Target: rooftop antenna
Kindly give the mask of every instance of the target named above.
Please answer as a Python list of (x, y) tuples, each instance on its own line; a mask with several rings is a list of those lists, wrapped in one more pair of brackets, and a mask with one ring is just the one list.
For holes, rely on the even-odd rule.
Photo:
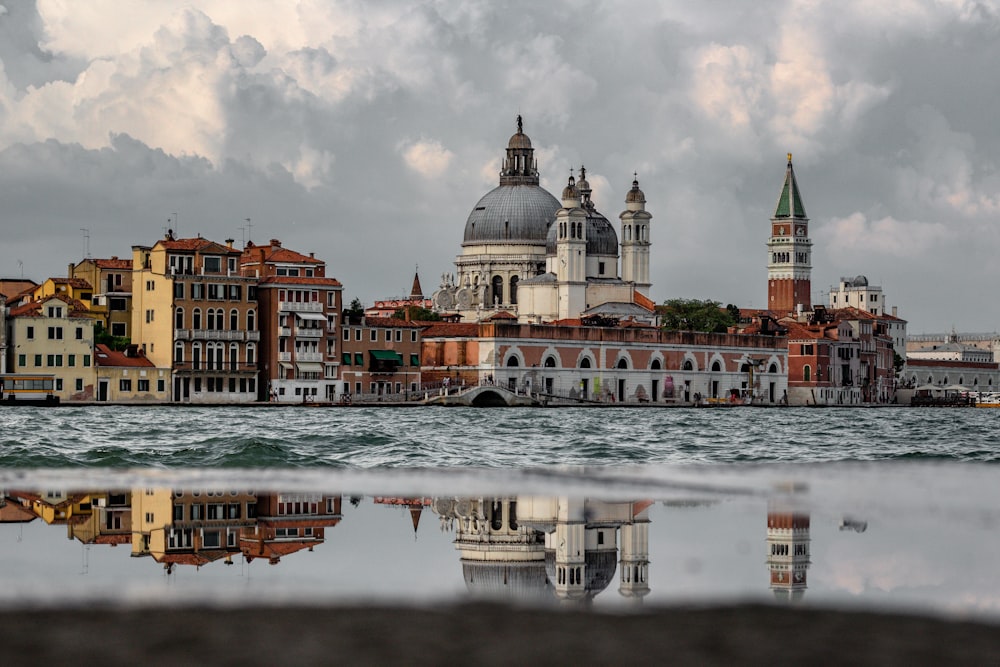
[[(172, 222), (172, 227), (175, 237), (175, 238), (179, 238), (179, 228), (178, 215), (175, 211), (171, 214), (173, 219)], [(168, 217), (168, 222), (171, 222), (170, 217)]]
[(245, 220), (247, 224), (247, 240), (253, 241), (252, 240), (252, 225), (251, 218), (249, 217), (245, 219)]
[(91, 259), (90, 248), (90, 236), (88, 228), (79, 228), (83, 236), (83, 241), (84, 259)]
[(23, 261), (19, 259), (18, 258), (17, 262), (19, 266), (20, 278), (23, 279)]

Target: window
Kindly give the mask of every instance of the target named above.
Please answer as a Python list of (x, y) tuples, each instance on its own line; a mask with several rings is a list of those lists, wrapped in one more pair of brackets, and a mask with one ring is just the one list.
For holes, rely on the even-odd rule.
[[(229, 300), (238, 302), (242, 300), (242, 287), (239, 285), (228, 285), (229, 296)], [(235, 272), (235, 269), (231, 269), (231, 270)]]
[(34, 357), (34, 364), (36, 367), (40, 367), (44, 364), (42, 364), (43, 356), (40, 354), (35, 354)]
[(184, 287), (184, 283), (179, 281), (174, 283), (173, 294), (175, 299), (183, 299), (185, 290)]
[(257, 286), (247, 286), (247, 301), (257, 301)]
[(346, 328), (344, 328), (343, 333), (343, 340), (345, 341), (349, 341), (350, 339), (350, 330)]
[(210, 300), (223, 300), (223, 286), (218, 284), (212, 283), (207, 286), (207, 298)]
[(811, 369), (809, 365), (803, 366), (803, 382), (807, 382), (811, 381)]
[(373, 329), (370, 330), (370, 341), (375, 342), (377, 341), (377, 334), (378, 334), (377, 330), (373, 328)]
[(82, 391), (84, 386), (82, 378), (76, 378), (75, 383), (75, 391)]
[(363, 353), (354, 353), (354, 365), (363, 366), (364, 362), (364, 358)]
[(76, 340), (83, 340), (83, 327), (77, 327), (75, 331), (75, 336)]
[(410, 335), (410, 341), (413, 342), (417, 342), (417, 331), (415, 330), (411, 330)]
[(47, 316), (51, 318), (62, 318), (62, 308), (57, 306), (49, 306), (47, 309)]
[(388, 329), (386, 329), (385, 334), (385, 342), (388, 342), (386, 343), (392, 342), (392, 330)]
[(208, 256), (203, 258), (203, 268), (206, 273), (219, 273), (221, 270), (221, 259), (217, 256)]
[(256, 319), (255, 310), (252, 309), (247, 311), (246, 317), (247, 319), (247, 331), (256, 331)]
[(127, 332), (126, 328), (126, 324), (123, 322), (115, 322), (111, 324), (111, 330), (112, 336), (117, 337), (125, 337)]
[(248, 365), (252, 365), (256, 363), (256, 354), (255, 345), (252, 343), (248, 343), (246, 349), (246, 362)]
[(155, 289), (155, 282), (151, 280), (147, 280), (145, 283), (145, 287), (146, 291), (154, 291)]
[(410, 365), (413, 366), (418, 366), (420, 365), (420, 361), (419, 354), (411, 354), (410, 357)]
[(351, 353), (343, 353), (342, 356), (342, 363), (347, 366), (351, 365), (352, 356)]
[(147, 309), (145, 312), (145, 319), (146, 323), (150, 323), (154, 321), (154, 311), (151, 309)]
[(50, 326), (48, 329), (48, 340), (63, 340), (63, 331), (62, 327), (54, 327)]
[(29, 341), (34, 339), (34, 328), (33, 326), (30, 326), (26, 327), (26, 337)]
[(58, 391), (62, 391), (63, 389), (63, 380), (60, 378), (56, 378), (55, 381), (55, 390)]
[(200, 308), (194, 308), (192, 315), (192, 328), (195, 330), (200, 330), (202, 327), (202, 314)]
[(127, 311), (127, 300), (124, 298), (110, 298), (109, 301), (109, 310), (114, 311)]
[(165, 391), (165, 380), (161, 379), (157, 379), (157, 392), (162, 393)]
[(236, 309), (232, 309), (230, 313), (230, 321), (229, 328), (234, 331), (239, 329), (239, 314)]
[(200, 283), (191, 283), (191, 300), (197, 300), (204, 299), (205, 290), (204, 289), (204, 284)]
[(402, 331), (401, 329), (397, 329), (396, 331), (395, 329), (395, 342), (401, 342), (402, 340)]
[(123, 392), (131, 392), (131, 379), (120, 379), (119, 390)]
[(150, 388), (148, 379), (138, 379), (137, 382), (137, 390), (141, 392), (149, 392), (149, 388)]
[(20, 367), (24, 367), (27, 365), (26, 362), (26, 355), (24, 354), (19, 354), (18, 357), (18, 366)]
[(174, 329), (184, 329), (184, 308), (178, 307), (175, 312), (175, 318)]

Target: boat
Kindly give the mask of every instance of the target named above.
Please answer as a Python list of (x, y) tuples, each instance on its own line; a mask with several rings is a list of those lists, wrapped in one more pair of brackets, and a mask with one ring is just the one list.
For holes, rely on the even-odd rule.
[(984, 408), (1000, 408), (1000, 392), (969, 392), (969, 396), (974, 402), (975, 407)]
[(59, 398), (55, 393), (55, 379), (54, 375), (32, 374), (2, 374), (0, 378), (0, 404), (15, 405), (53, 406), (59, 404)]

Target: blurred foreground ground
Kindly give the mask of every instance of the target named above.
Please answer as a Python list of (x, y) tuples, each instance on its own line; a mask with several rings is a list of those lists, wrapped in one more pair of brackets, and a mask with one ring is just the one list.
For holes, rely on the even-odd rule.
[(94, 607), (60, 611), (0, 612), (0, 663), (5, 667), (24, 665), (201, 665), (442, 664), (501, 665), (535, 663), (594, 665), (640, 664), (695, 665), (794, 665), (823, 664), (878, 665), (1000, 665), (1000, 626), (913, 617), (755, 606), (707, 609), (649, 609), (633, 615), (592, 614), (575, 611), (516, 610), (492, 605), (455, 605), (436, 610), (409, 608), (325, 608), (155, 609), (122, 611)]

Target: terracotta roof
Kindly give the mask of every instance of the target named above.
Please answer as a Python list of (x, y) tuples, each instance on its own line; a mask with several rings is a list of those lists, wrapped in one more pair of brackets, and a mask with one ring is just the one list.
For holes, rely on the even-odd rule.
[(260, 253), (263, 249), (265, 263), (288, 263), (321, 265), (325, 263), (321, 260), (303, 254), (280, 246), (256, 246), (248, 244), (242, 253), (241, 264), (255, 264), (260, 262)]
[(53, 277), (49, 279), (56, 285), (69, 285), (75, 288), (84, 289), (92, 289), (92, 287), (88, 281), (82, 278)]
[(0, 507), (0, 523), (25, 523), (33, 521), (37, 518), (35, 514), (28, 509), (15, 502), (8, 502)]
[(583, 326), (583, 321), (579, 318), (570, 318), (566, 319), (560, 320), (555, 320), (550, 322), (546, 322), (545, 325), (556, 326)]
[(68, 305), (68, 317), (87, 317), (88, 312), (85, 306), (78, 300), (70, 298), (62, 294), (51, 295), (16, 307), (12, 307), (9, 313), (10, 317), (33, 316), (40, 315), (42, 306), (52, 300), (58, 300)]
[(423, 338), (426, 339), (432, 337), (479, 337), (479, 323), (474, 323), (432, 322), (423, 331)]
[(242, 251), (218, 243), (204, 238), (198, 237), (199, 238), (175, 239), (162, 239), (156, 244), (166, 250), (177, 251), (199, 252), (203, 254), (242, 254)]
[(379, 327), (416, 328), (420, 328), (421, 325), (414, 322), (396, 318), (370, 317), (366, 317), (365, 322), (366, 326), (373, 327)]
[(787, 328), (788, 332), (787, 336), (790, 341), (795, 340), (808, 339), (819, 340), (817, 339), (837, 340), (836, 330), (837, 326), (833, 324), (817, 325), (805, 325), (798, 322), (789, 321), (781, 323)]
[(509, 320), (517, 321), (517, 317), (508, 311), (500, 311), (483, 320), (486, 321)]
[(127, 544), (131, 543), (131, 534), (102, 534), (94, 537), (94, 543), (99, 544), (114, 545)]
[(104, 344), (96, 344), (96, 350), (95, 359), (97, 366), (104, 367), (135, 367), (154, 368), (156, 365), (142, 354), (141, 348), (136, 347), (136, 356), (127, 356), (125, 352), (112, 350)]
[(636, 291), (633, 295), (633, 302), (637, 305), (646, 309), (652, 312), (655, 310), (656, 305), (653, 300)]
[(0, 279), (0, 293), (10, 301), (16, 296), (26, 293), (31, 293), (37, 285), (34, 281), (23, 279)]
[(241, 549), (246, 560), (250, 562), (256, 558), (267, 558), (271, 564), (277, 563), (281, 557), (312, 547), (318, 544), (322, 544), (324, 540), (320, 539), (265, 541), (244, 539)]
[(109, 259), (99, 259), (93, 260), (96, 266), (103, 269), (131, 269), (132, 265), (132, 260), (126, 259), (120, 259), (116, 257), (113, 257)]
[(311, 285), (337, 287), (342, 286), (340, 282), (334, 278), (324, 277), (288, 276), (267, 276), (260, 279), (258, 284), (261, 286), (276, 285)]

